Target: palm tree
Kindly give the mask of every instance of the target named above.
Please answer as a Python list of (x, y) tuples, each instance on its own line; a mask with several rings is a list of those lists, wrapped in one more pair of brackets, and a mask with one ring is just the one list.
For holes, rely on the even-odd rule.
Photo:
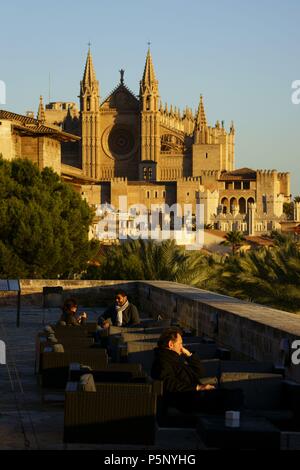
[(245, 240), (245, 239), (242, 233), (236, 230), (227, 233), (225, 237), (227, 239), (222, 242), (221, 241), (221, 245), (231, 246), (232, 250), (232, 255), (235, 255), (236, 251), (244, 244)]
[(248, 252), (243, 254), (239, 257), (232, 257), (228, 259), (223, 268), (219, 281), (219, 291), (248, 301), (253, 301), (276, 308), (296, 312), (300, 310), (300, 250), (296, 243), (289, 241), (281, 245)]
[(189, 251), (175, 244), (174, 240), (167, 240), (159, 243), (152, 240), (148, 241), (140, 239), (129, 241), (121, 245), (113, 246), (104, 251), (100, 252), (99, 257), (96, 261), (93, 266), (89, 267), (84, 276), (86, 279), (90, 279), (155, 280), (166, 280), (206, 288), (210, 286), (215, 286), (217, 278), (216, 273), (219, 261), (218, 255), (209, 256), (197, 251)]

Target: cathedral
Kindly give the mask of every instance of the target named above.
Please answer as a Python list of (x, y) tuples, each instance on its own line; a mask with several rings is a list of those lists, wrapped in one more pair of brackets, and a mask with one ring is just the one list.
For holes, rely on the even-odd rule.
[[(148, 48), (143, 74), (139, 84), (139, 94), (135, 95), (126, 85), (124, 79), (124, 70), (120, 70), (120, 82), (106, 98), (102, 99), (100, 85), (95, 72), (91, 51), (88, 51), (83, 77), (80, 83), (80, 110), (74, 102), (52, 102), (45, 106), (41, 97), (37, 118), (28, 113), (26, 117), (0, 110), (0, 121), (11, 122), (10, 137), (17, 145), (3, 140), (0, 127), (0, 152), (5, 156), (9, 147), (11, 156), (29, 156), (28, 146), (22, 144), (26, 131), (21, 134), (18, 126), (20, 119), (30, 135), (32, 145), (40, 139), (45, 138), (55, 141), (55, 145), (47, 147), (46, 157), (39, 166), (50, 165), (67, 181), (75, 187), (90, 204), (95, 206), (106, 203), (119, 207), (118, 196), (127, 196), (128, 205), (139, 203), (150, 209), (151, 205), (191, 204), (194, 214), (196, 202), (204, 205), (204, 222), (209, 226), (222, 231), (239, 230), (250, 235), (265, 233), (273, 229), (280, 229), (280, 224), (285, 218), (283, 204), (290, 201), (290, 175), (272, 170), (257, 170), (249, 168), (235, 169), (235, 128), (233, 122), (227, 131), (223, 121), (211, 126), (207, 121), (203, 97), (200, 96), (198, 109), (195, 113), (188, 107), (181, 111), (176, 106), (163, 104), (160, 99), (159, 88), (151, 53)], [(38, 129), (48, 131), (47, 135), (39, 133)], [(32, 160), (37, 152), (32, 150)], [(22, 149), (28, 148), (25, 155)]]

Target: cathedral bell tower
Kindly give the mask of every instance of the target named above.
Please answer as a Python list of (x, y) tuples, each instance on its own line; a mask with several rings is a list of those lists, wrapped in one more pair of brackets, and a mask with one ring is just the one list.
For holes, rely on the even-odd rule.
[(156, 80), (151, 53), (149, 47), (147, 54), (143, 77), (140, 83), (140, 95), (141, 127), (141, 159), (139, 173), (140, 180), (158, 180), (159, 178), (157, 166), (159, 164), (160, 150), (160, 123), (159, 98), (158, 81)]
[(80, 84), (80, 107), (81, 117), (82, 139), (81, 149), (82, 159), (82, 166), (84, 174), (89, 177), (97, 179), (100, 175), (99, 160), (98, 152), (100, 139), (100, 102), (99, 83), (96, 78), (91, 52), (89, 47), (83, 79)]

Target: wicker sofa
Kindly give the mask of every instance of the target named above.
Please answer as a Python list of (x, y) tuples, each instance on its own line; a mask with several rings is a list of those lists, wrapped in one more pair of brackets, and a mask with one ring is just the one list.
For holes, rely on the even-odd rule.
[(64, 443), (82, 443), (148, 445), (154, 445), (155, 441), (157, 424), (156, 423), (157, 398), (162, 392), (160, 381), (149, 384), (115, 383), (96, 383), (94, 391), (87, 391), (81, 388), (79, 382), (68, 382), (65, 393), (64, 436)]
[(114, 363), (110, 363), (104, 368), (94, 370), (78, 363), (70, 364), (69, 371), (69, 381), (74, 382), (79, 381), (81, 376), (87, 373), (92, 374), (95, 382), (125, 382), (146, 383), (148, 380), (148, 376), (143, 370), (141, 364)]
[(63, 352), (45, 351), (41, 354), (40, 371), (40, 383), (42, 388), (53, 389), (64, 389), (68, 380), (69, 372), (69, 364), (76, 362), (87, 365), (93, 369), (99, 369), (107, 366), (108, 360), (106, 349), (85, 349), (67, 350)]

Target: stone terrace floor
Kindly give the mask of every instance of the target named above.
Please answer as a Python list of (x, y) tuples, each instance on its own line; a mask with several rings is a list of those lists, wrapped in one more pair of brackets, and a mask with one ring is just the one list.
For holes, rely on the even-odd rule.
[[(95, 445), (63, 444), (62, 438), (63, 434), (64, 407), (62, 402), (56, 401), (42, 403), (37, 378), (34, 374), (35, 350), (35, 334), (42, 329), (44, 324), (55, 322), (60, 316), (59, 309), (44, 309), (33, 307), (22, 307), (20, 328), (16, 328), (16, 307), (0, 307), (0, 339), (5, 341), (7, 349), (7, 365), (0, 365), (0, 450), (13, 450), (36, 449), (43, 450), (76, 449), (103, 449), (107, 450), (120, 449), (169, 449), (185, 449), (196, 450), (204, 447), (194, 429), (174, 429), (160, 428), (157, 433), (157, 441), (155, 447), (141, 447), (114, 445)], [(100, 315), (101, 309), (84, 308), (89, 317), (89, 321), (93, 321)]]

